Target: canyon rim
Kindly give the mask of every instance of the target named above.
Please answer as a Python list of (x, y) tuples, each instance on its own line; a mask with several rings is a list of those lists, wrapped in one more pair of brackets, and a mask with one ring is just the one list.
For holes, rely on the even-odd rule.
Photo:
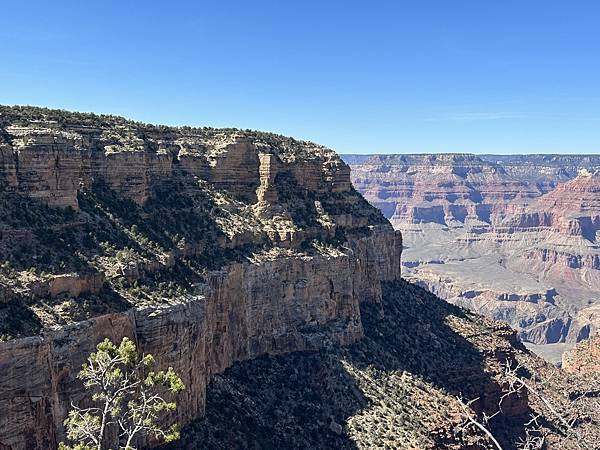
[[(172, 448), (374, 448), (489, 448), (489, 436), (464, 423), (466, 410), (475, 417), (493, 417), (487, 427), (506, 448), (511, 448), (530, 431), (531, 417), (543, 418), (537, 430), (551, 447), (576, 448), (581, 438), (595, 439), (599, 427), (591, 411), (596, 397), (581, 394), (591, 381), (579, 346), (567, 373), (549, 365), (522, 346), (511, 328), (450, 304), (401, 278), (402, 237), (378, 209), (368, 203), (351, 184), (351, 168), (333, 151), (323, 146), (277, 135), (246, 130), (155, 126), (114, 117), (28, 107), (1, 107), (0, 112), (0, 196), (2, 204), (0, 247), (4, 256), (0, 270), (0, 449), (52, 449), (65, 438), (64, 421), (71, 403), (84, 399), (84, 388), (76, 376), (83, 361), (101, 339), (133, 338), (142, 352), (155, 354), (158, 365), (174, 367), (187, 386), (171, 418), (184, 425), (182, 439)], [(548, 379), (543, 397), (508, 389), (511, 379), (506, 366), (522, 368), (524, 377)], [(566, 430), (544, 405), (551, 400), (573, 424)], [(156, 446), (159, 442), (143, 439), (136, 446)]]

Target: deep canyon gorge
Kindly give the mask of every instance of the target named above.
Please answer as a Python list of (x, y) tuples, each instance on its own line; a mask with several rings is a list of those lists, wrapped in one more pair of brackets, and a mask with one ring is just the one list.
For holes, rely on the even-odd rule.
[(600, 156), (558, 155), (518, 155), (514, 156), (451, 154), (433, 155), (404, 155), (344, 156), (351, 166), (353, 184), (371, 203), (379, 208), (404, 237), (403, 272), (405, 277), (418, 283), (445, 299), (494, 319), (505, 321), (518, 330), (520, 339), (551, 360), (559, 361), (562, 351), (593, 335), (600, 325), (600, 214)]
[[(560, 370), (528, 351), (519, 340), (543, 344), (583, 341), (597, 330), (600, 256), (595, 237), (600, 228), (598, 158), (532, 161), (470, 156), (345, 157), (321, 145), (251, 130), (175, 127), (143, 124), (116, 117), (28, 107), (0, 107), (0, 450), (52, 449), (65, 439), (64, 421), (71, 403), (80, 403), (86, 394), (76, 372), (100, 340), (130, 338), (163, 367), (174, 367), (187, 386), (170, 418), (184, 425), (182, 439), (169, 448), (379, 448), (468, 449), (491, 448), (489, 437), (463, 425), (463, 398), (475, 417), (494, 416), (488, 426), (508, 450), (525, 435), (532, 416), (538, 417), (550, 448), (579, 448), (579, 435), (599, 439), (598, 422), (591, 412), (600, 389), (589, 394), (598, 340), (582, 342), (565, 360), (568, 371)], [(506, 365), (520, 367), (524, 377), (547, 379), (542, 398), (523, 391), (507, 393)], [(573, 431), (563, 429), (544, 404), (550, 398), (573, 423)], [(158, 446), (154, 440), (141, 440), (137, 447)]]

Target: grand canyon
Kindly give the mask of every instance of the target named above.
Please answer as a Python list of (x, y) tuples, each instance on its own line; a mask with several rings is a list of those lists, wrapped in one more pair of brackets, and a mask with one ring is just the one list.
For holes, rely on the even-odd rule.
[(403, 275), (441, 297), (491, 318), (509, 323), (518, 333), (519, 339), (551, 361), (559, 362), (563, 351), (593, 335), (600, 326), (600, 253), (598, 232), (600, 228), (600, 156), (554, 155), (500, 155), (434, 154), (428, 155), (403, 155), (345, 156), (352, 169), (352, 182), (369, 202), (380, 209), (404, 238)]
[[(395, 448), (450, 449), (524, 448), (520, 443), (541, 442), (547, 448), (592, 448), (599, 440), (597, 338), (589, 339), (598, 327), (599, 252), (596, 246), (600, 157), (475, 157), (466, 155), (341, 157), (325, 146), (268, 133), (245, 130), (149, 125), (116, 117), (28, 107), (0, 107), (0, 450), (50, 449), (66, 439), (64, 422), (71, 404), (85, 401), (85, 388), (76, 376), (86, 358), (103, 339), (131, 338), (142, 352), (154, 354), (158, 366), (175, 368), (186, 385), (175, 410), (165, 418), (183, 425), (181, 439), (165, 448)], [(543, 360), (522, 344), (560, 344), (581, 341), (565, 358), (564, 370)], [(136, 443), (137, 448), (156, 447), (161, 443), (147, 437)]]

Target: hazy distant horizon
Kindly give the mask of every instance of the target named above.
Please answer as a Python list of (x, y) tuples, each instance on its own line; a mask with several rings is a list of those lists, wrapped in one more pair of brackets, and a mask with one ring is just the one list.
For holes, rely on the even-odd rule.
[(385, 156), (410, 155), (414, 156), (425, 155), (464, 155), (487, 156), (511, 157), (512, 156), (569, 156), (592, 157), (600, 157), (600, 153), (564, 153), (542, 152), (524, 152), (506, 153), (474, 152), (448, 151), (434, 152), (436, 151), (428, 152), (392, 152), (386, 153), (382, 152), (362, 153), (357, 152), (351, 153), (347, 153), (337, 152), (341, 156)]

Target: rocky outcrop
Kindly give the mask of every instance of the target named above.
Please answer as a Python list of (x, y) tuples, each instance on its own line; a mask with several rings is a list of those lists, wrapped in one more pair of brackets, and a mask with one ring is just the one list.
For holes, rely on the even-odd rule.
[(508, 232), (533, 231), (537, 231), (541, 228), (546, 228), (566, 236), (580, 237), (592, 242), (596, 241), (596, 232), (600, 230), (600, 173), (592, 173), (586, 170), (582, 170), (577, 177), (564, 183), (560, 183), (555, 189), (520, 208), (512, 207), (513, 211), (504, 218), (496, 225), (496, 229)]
[(207, 285), (200, 289), (203, 293), (185, 303), (164, 307), (134, 309), (121, 314), (105, 315), (40, 336), (0, 343), (0, 368), (4, 375), (0, 383), (0, 443), (13, 449), (30, 448), (51, 448), (64, 437), (61, 425), (72, 401), (78, 402), (84, 395), (83, 387), (75, 378), (81, 365), (97, 343), (107, 336), (116, 341), (125, 336), (133, 338), (143, 352), (155, 354), (159, 366), (173, 366), (181, 375), (187, 387), (178, 409), (178, 420), (185, 423), (203, 413), (206, 386), (211, 374), (220, 373), (235, 362), (266, 354), (280, 354), (295, 351), (320, 349), (325, 343), (350, 344), (363, 336), (359, 305), (361, 301), (381, 301), (381, 280), (399, 279), (400, 247), (394, 246), (396, 233), (381, 229), (368, 238), (355, 241), (352, 254), (335, 257), (289, 258), (258, 264), (235, 264), (210, 274)]
[(0, 449), (52, 449), (65, 437), (63, 422), (72, 402), (79, 403), (86, 393), (76, 376), (84, 360), (105, 337), (117, 341), (126, 336), (135, 340), (141, 351), (154, 355), (160, 367), (173, 367), (181, 376), (186, 386), (174, 419), (184, 424), (204, 413), (207, 383), (234, 363), (262, 356), (317, 349), (333, 344), (348, 345), (363, 337), (360, 303), (380, 303), (383, 283), (400, 279), (401, 235), (351, 187), (349, 168), (330, 150), (318, 145), (262, 133), (206, 129), (174, 129), (137, 124), (121, 119), (33, 109), (0, 108), (3, 165), (0, 169), (0, 198), (4, 214), (0, 219), (0, 248), (6, 256), (0, 270)]
[(587, 374), (600, 374), (600, 334), (598, 334), (588, 340), (579, 343), (571, 350), (563, 354), (562, 366), (564, 370), (572, 373)]
[(63, 294), (67, 294), (74, 297), (77, 297), (84, 293), (90, 293), (97, 294), (101, 291), (104, 280), (103, 274), (95, 273), (89, 274), (70, 274), (52, 277), (45, 282), (37, 285), (31, 289), (34, 294), (40, 298), (47, 297), (53, 298)]
[(142, 205), (147, 200), (156, 181), (171, 176), (176, 169), (181, 169), (245, 201), (256, 201), (258, 187), (261, 197), (270, 177), (276, 176), (278, 162), (285, 161), (289, 172), (300, 186), (314, 192), (345, 192), (352, 188), (349, 178), (349, 168), (337, 158), (331, 150), (315, 144), (286, 139), (265, 133), (243, 132), (236, 130), (194, 129), (172, 129), (130, 122), (119, 118), (88, 115), (84, 119), (74, 114), (38, 109), (22, 109), (1, 107), (0, 112), (0, 124), (3, 129), (3, 139), (0, 143), (0, 178), (9, 189), (42, 201), (51, 206), (78, 208), (77, 192), (99, 182), (103, 182), (124, 197)]
[[(496, 447), (473, 428), (465, 426), (457, 398), (477, 400), (471, 403), (475, 414), (496, 415), (487, 427), (505, 449), (516, 448), (532, 415), (540, 415), (546, 445), (549, 449), (577, 447), (577, 438), (562, 432), (554, 425), (559, 421), (543, 401), (563, 412), (594, 406), (597, 398), (590, 396), (571, 401), (582, 386), (589, 391), (596, 387), (588, 379), (578, 379), (552, 367), (525, 350), (516, 340), (514, 332), (505, 325), (466, 312), (409, 283), (401, 282), (386, 283), (381, 304), (361, 304), (364, 338), (347, 347), (331, 346), (317, 353), (301, 352), (286, 355), (249, 360), (236, 365), (214, 378), (207, 388), (207, 414), (182, 431), (182, 440), (164, 447), (170, 450), (180, 449), (251, 448), (368, 449), (378, 448), (444, 450), (486, 449)], [(506, 396), (510, 382), (504, 370), (507, 363), (521, 365), (523, 375), (534, 387), (543, 380), (544, 401), (525, 391)], [(574, 422), (577, 432), (589, 436), (592, 449), (600, 432), (596, 419), (591, 413), (586, 419)], [(497, 415), (499, 398), (503, 398), (502, 409)]]
[(265, 203), (276, 203), (278, 200), (277, 190), (275, 184), (277, 173), (277, 160), (273, 155), (267, 154), (259, 154), (260, 166), (259, 171), (260, 185), (257, 191), (257, 201)]
[(352, 165), (352, 179), (355, 186), (372, 204), (380, 208), (393, 224), (433, 222), (446, 225), (455, 222), (476, 221), (490, 223), (490, 214), (501, 211), (505, 202), (511, 200), (538, 197), (541, 193), (537, 187), (524, 181), (512, 178), (500, 165), (485, 161), (473, 155), (457, 154), (436, 155), (375, 155), (360, 164)]

